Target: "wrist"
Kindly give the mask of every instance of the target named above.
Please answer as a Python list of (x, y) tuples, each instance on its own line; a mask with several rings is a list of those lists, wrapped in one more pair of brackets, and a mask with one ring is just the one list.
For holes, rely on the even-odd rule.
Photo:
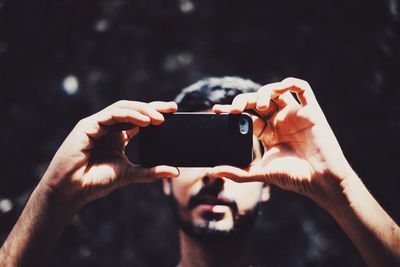
[(81, 176), (83, 176), (83, 170), (78, 172), (74, 170), (70, 172), (62, 171), (58, 170), (61, 168), (54, 168), (51, 163), (49, 167), (45, 172), (39, 184), (44, 186), (48, 188), (49, 192), (53, 197), (58, 199), (60, 203), (74, 207), (79, 209), (86, 205), (89, 201), (88, 190), (84, 188), (81, 180)]
[(365, 188), (361, 180), (353, 170), (346, 172), (346, 175), (338, 175), (331, 172), (328, 172), (320, 177), (318, 180), (317, 185), (313, 191), (314, 192), (310, 198), (317, 204), (325, 210), (332, 215), (339, 214), (353, 206), (357, 198), (359, 198), (362, 191)]
[(87, 203), (78, 192), (71, 194), (67, 194), (62, 191), (63, 190), (53, 183), (51, 181), (48, 176), (45, 175), (40, 182), (36, 188), (34, 192), (38, 194), (42, 198), (52, 203), (52, 206), (56, 208), (60, 208), (64, 210), (68, 214), (72, 217), (73, 215), (77, 214), (82, 207)]

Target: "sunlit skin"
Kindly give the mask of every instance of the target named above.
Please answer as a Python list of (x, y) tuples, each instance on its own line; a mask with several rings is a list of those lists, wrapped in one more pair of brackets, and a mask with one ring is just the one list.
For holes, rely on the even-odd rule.
[[(254, 124), (254, 134), (259, 137), (266, 149), (263, 159), (250, 167), (242, 170), (228, 166), (216, 167), (212, 170), (215, 175), (224, 175), (239, 181), (252, 180), (266, 181), (282, 188), (312, 197), (318, 198), (325, 181), (329, 179), (336, 179), (343, 180), (356, 175), (348, 163), (310, 87), (307, 82), (289, 77), (282, 82), (269, 84), (262, 87), (256, 93), (243, 94), (236, 97), (231, 105), (217, 105), (212, 109), (216, 112), (226, 112), (235, 114), (250, 110), (256, 111), (260, 116), (253, 116)], [(300, 103), (298, 103), (291, 93), (295, 93)]]
[[(164, 122), (163, 113), (171, 113), (177, 111), (177, 105), (173, 102), (160, 102), (145, 103), (134, 101), (119, 101), (94, 114), (81, 120), (70, 133), (56, 153), (41, 182), (60, 193), (67, 198), (75, 199), (79, 198), (78, 207), (90, 201), (107, 195), (117, 188), (132, 183), (143, 183), (152, 182), (167, 177), (175, 177), (178, 173), (177, 167), (168, 166), (155, 166), (149, 170), (129, 161), (124, 151), (130, 139), (137, 135), (141, 127), (146, 127), (150, 125), (158, 125)], [(117, 130), (121, 127), (128, 129)]]

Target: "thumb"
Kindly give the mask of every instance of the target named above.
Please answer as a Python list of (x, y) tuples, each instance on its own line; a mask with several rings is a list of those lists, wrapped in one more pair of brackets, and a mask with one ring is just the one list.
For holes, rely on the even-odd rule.
[(251, 114), (250, 116), (251, 116), (253, 123), (253, 135), (257, 137), (260, 137), (268, 125), (267, 126), (267, 122), (265, 119), (255, 115)]
[(271, 147), (264, 155), (262, 159), (255, 162), (246, 168), (239, 168), (225, 165), (212, 168), (212, 175), (217, 176), (222, 176), (233, 180), (237, 182), (241, 182), (260, 181), (279, 186), (280, 187), (285, 187), (282, 177), (287, 177), (288, 183), (293, 182), (302, 177), (310, 177), (310, 170), (306, 161), (298, 157), (295, 153), (284, 147)]
[(222, 165), (211, 168), (211, 175), (215, 177), (224, 177), (232, 180), (236, 182), (249, 182), (260, 181), (264, 182), (267, 176), (261, 168), (261, 166), (257, 163), (253, 164), (246, 168), (240, 168), (232, 166), (226, 165)]
[(150, 168), (146, 168), (142, 166), (133, 164), (130, 162), (126, 162), (125, 165), (124, 170), (121, 174), (122, 184), (124, 185), (134, 183), (147, 183), (152, 182), (168, 177), (175, 177), (179, 176), (179, 172), (178, 168), (170, 166), (161, 165)]

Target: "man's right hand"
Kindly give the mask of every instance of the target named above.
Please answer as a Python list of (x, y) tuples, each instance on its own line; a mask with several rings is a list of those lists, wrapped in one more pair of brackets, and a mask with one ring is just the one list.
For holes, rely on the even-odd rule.
[(158, 102), (146, 103), (131, 101), (119, 101), (93, 115), (81, 120), (70, 133), (56, 153), (42, 179), (31, 195), (20, 217), (0, 250), (0, 266), (43, 266), (62, 233), (74, 214), (89, 201), (105, 196), (118, 187), (131, 183), (137, 183), (150, 182), (165, 177), (173, 177), (178, 175), (178, 168), (165, 166), (158, 166), (148, 169), (132, 164), (125, 155), (124, 150), (130, 139), (139, 132), (140, 127), (145, 127), (151, 124), (157, 125), (163, 123), (164, 119), (162, 113), (176, 112), (177, 106), (175, 102)]
[(161, 178), (178, 176), (178, 168), (166, 166), (158, 166), (148, 169), (132, 164), (125, 155), (124, 150), (130, 139), (136, 135), (141, 127), (145, 127), (151, 124), (158, 125), (164, 122), (163, 113), (175, 112), (177, 108), (176, 102), (155, 102), (147, 103), (132, 101), (118, 101), (95, 114), (79, 121), (58, 150), (51, 162), (40, 184), (49, 188), (62, 198), (75, 203), (77, 206), (81, 206), (94, 199), (102, 197), (108, 194), (118, 187), (132, 183), (142, 183), (154, 181)]

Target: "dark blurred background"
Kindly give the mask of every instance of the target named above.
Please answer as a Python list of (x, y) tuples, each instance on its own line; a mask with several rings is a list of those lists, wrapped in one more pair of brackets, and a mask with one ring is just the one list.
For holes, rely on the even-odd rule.
[[(180, 89), (205, 76), (239, 75), (264, 84), (292, 76), (309, 81), (349, 160), (373, 194), (394, 219), (399, 223), (400, 216), (398, 191), (400, 184), (398, 169), (400, 142), (400, 0), (260, 1), (162, 0), (131, 1), (125, 0), (38, 0), (34, 1), (0, 0), (0, 167), (0, 243), (4, 241), (19, 215), (28, 196), (38, 182), (57, 148), (78, 120), (120, 99), (131, 99), (145, 101), (171, 99)], [(89, 205), (76, 216), (55, 251), (51, 266), (174, 266), (178, 260), (178, 241), (175, 226), (167, 202), (162, 196), (160, 184), (129, 186)], [(264, 207), (254, 237), (254, 258), (256, 263), (265, 266), (364, 266), (362, 260), (348, 239), (327, 213), (305, 198), (273, 188), (271, 202)]]

